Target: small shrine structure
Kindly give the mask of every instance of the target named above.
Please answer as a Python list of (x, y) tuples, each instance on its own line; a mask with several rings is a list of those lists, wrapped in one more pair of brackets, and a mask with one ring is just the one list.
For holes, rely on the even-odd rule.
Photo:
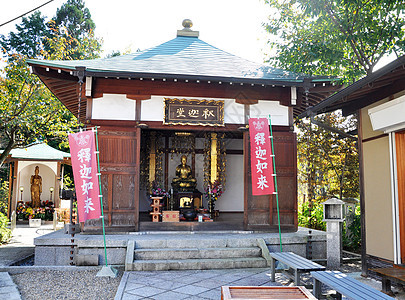
[[(131, 54), (102, 59), (63, 61), (27, 60), (33, 71), (61, 102), (88, 127), (99, 126), (99, 144), (104, 212), (107, 230), (126, 231), (153, 230), (219, 230), (228, 229), (263, 230), (272, 231), (278, 228), (275, 195), (253, 196), (251, 190), (251, 177), (248, 123), (250, 117), (271, 117), (273, 126), (280, 206), (281, 227), (283, 231), (297, 231), (297, 184), (296, 139), (293, 127), (293, 118), (332, 93), (336, 88), (329, 78), (313, 78), (251, 62), (221, 50), (201, 40), (198, 31), (193, 31), (191, 20), (183, 20), (183, 30), (178, 30), (175, 38), (153, 48)], [(151, 203), (150, 196), (164, 196), (163, 209), (167, 211), (183, 207), (199, 209), (206, 209), (215, 183), (221, 185), (223, 193), (215, 202), (215, 222), (152, 222), (149, 213)], [(100, 222), (91, 220), (86, 223), (84, 230), (100, 230)], [(181, 171), (176, 170), (183, 160), (182, 156), (186, 156), (186, 162)]]
[(18, 148), (12, 150), (6, 160), (9, 165), (9, 191), (8, 210), (9, 217), (16, 209), (17, 201), (31, 202), (31, 178), (35, 173), (35, 169), (38, 169), (41, 180), (41, 188), (40, 201), (53, 201), (56, 208), (60, 206), (59, 192), (61, 185), (61, 180), (63, 177), (63, 165), (70, 165), (70, 154), (56, 149), (44, 143), (38, 143), (26, 148)]

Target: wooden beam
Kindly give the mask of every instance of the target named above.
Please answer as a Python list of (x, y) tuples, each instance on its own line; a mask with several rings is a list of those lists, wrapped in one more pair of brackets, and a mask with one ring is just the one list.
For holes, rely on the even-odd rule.
[(236, 99), (242, 92), (247, 99), (256, 99), (278, 101), (284, 105), (289, 105), (290, 99), (290, 89), (277, 86), (275, 87), (254, 85), (256, 86), (246, 85), (242, 85), (218, 84), (202, 82), (198, 83), (190, 82), (178, 82), (142, 80), (121, 80), (101, 78), (96, 78), (93, 86), (95, 93), (129, 94), (130, 95), (148, 95), (169, 96), (200, 97)]
[(391, 83), (391, 84), (379, 89), (380, 90), (365, 95), (361, 98), (350, 100), (350, 102), (342, 107), (342, 111), (343, 115), (349, 115), (353, 113), (357, 110), (361, 108), (381, 100), (397, 93), (404, 90), (405, 82), (405, 78), (403, 78)]

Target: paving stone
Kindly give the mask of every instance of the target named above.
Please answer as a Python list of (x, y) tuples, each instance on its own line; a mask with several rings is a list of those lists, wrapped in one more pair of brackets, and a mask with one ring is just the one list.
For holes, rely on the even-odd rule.
[(142, 288), (146, 286), (145, 285), (129, 282), (128, 281), (125, 287), (125, 291), (130, 291), (136, 289)]
[(135, 295), (146, 297), (150, 297), (161, 293), (166, 292), (165, 290), (153, 287), (147, 286), (148, 287), (144, 287), (132, 290), (127, 292), (128, 293)]
[(133, 294), (125, 293), (124, 294), (122, 297), (122, 298), (116, 300), (133, 300), (144, 299), (144, 297), (142, 296), (138, 296)]
[(169, 290), (173, 290), (183, 286), (188, 285), (186, 284), (181, 282), (177, 282), (176, 280), (169, 281), (171, 280), (161, 280), (163, 281), (159, 283), (154, 286), (161, 288), (162, 289)]
[(176, 300), (185, 299), (189, 299), (189, 295), (187, 295), (171, 291), (170, 291), (160, 294), (154, 296), (153, 299), (158, 300)]
[(13, 286), (6, 286), (0, 287), (0, 295), (5, 294), (17, 293), (19, 296), (19, 292), (16, 286), (15, 285)]
[(221, 295), (221, 289), (220, 287), (218, 288), (209, 290), (205, 292), (198, 294), (198, 296), (203, 297), (209, 299), (220, 299)]
[(208, 289), (203, 287), (192, 285), (188, 285), (181, 287), (174, 290), (174, 292), (177, 292), (189, 295), (197, 295), (208, 290), (210, 289)]

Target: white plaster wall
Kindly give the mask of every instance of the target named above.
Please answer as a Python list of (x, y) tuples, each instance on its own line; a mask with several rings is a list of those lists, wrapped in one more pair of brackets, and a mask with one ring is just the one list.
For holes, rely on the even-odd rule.
[(227, 124), (243, 124), (245, 123), (244, 116), (244, 105), (237, 103), (236, 103), (234, 99), (225, 99), (224, 102), (224, 122)]
[(272, 125), (282, 125), (287, 126), (289, 125), (288, 118), (288, 107), (280, 105), (278, 101), (267, 101), (259, 100), (257, 105), (250, 105), (250, 117), (254, 118), (261, 117), (267, 117), (271, 114), (271, 119)]
[[(152, 96), (150, 100), (142, 100), (141, 105), (141, 121), (159, 121), (163, 122), (164, 116), (164, 98), (192, 99), (196, 99), (200, 100), (204, 99), (211, 100), (224, 100), (224, 120), (226, 124), (244, 124), (244, 105), (236, 103), (234, 99), (207, 98), (189, 97), (181, 97), (183, 96), (174, 97)], [(250, 106), (250, 111), (251, 117), (266, 117), (270, 114), (272, 117), (272, 125), (281, 125), (288, 126), (288, 107), (280, 105), (278, 101), (265, 101), (261, 100), (256, 104)]]
[(163, 122), (164, 116), (164, 97), (156, 96), (152, 96), (150, 100), (142, 100), (141, 103), (141, 120), (144, 121), (159, 121)]
[(92, 118), (95, 119), (118, 120), (135, 120), (135, 110), (136, 102), (135, 100), (127, 99), (126, 95), (110, 94), (104, 94), (103, 97), (93, 99), (92, 110)]
[(40, 197), (41, 201), (50, 200), (50, 193), (49, 188), (53, 186), (54, 190), (52, 197), (52, 200), (55, 201), (55, 193), (58, 193), (59, 187), (55, 187), (55, 180), (57, 164), (56, 162), (36, 162), (20, 161), (18, 165), (17, 186), (18, 190), (18, 194), (17, 201), (20, 201), (21, 198), (20, 187), (23, 186), (24, 190), (22, 195), (22, 199), (24, 202), (31, 201), (31, 197), (30, 190), (31, 185), (30, 182), (31, 176), (35, 174), (35, 167), (38, 166), (39, 168), (39, 174), (42, 178), (42, 193)]
[(224, 212), (228, 211), (235, 212), (243, 212), (244, 208), (244, 199), (243, 168), (243, 155), (227, 155), (226, 176), (226, 189), (219, 199), (216, 203), (215, 209), (217, 209)]

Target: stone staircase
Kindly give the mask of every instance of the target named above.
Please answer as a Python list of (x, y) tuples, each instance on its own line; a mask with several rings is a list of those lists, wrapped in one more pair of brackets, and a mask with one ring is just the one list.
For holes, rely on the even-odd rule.
[(259, 268), (268, 266), (267, 261), (262, 256), (262, 250), (256, 239), (240, 239), (234, 238), (230, 239), (191, 237), (181, 239), (179, 238), (172, 238), (164, 240), (156, 240), (128, 241), (127, 254), (125, 268), (128, 271), (180, 270), (230, 269), (233, 268)]

